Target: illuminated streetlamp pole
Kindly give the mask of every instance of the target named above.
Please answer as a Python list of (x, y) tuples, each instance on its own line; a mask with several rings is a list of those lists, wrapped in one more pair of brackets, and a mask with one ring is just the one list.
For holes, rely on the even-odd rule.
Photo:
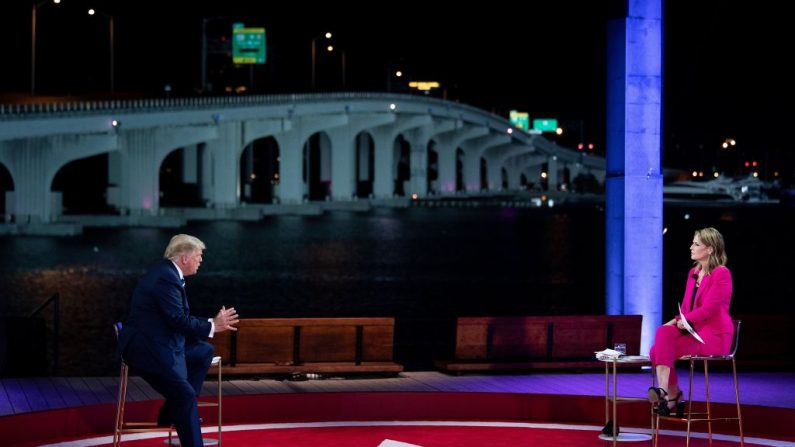
[[(316, 84), (316, 74), (317, 40), (322, 37), (324, 37), (327, 39), (331, 39), (333, 33), (329, 32), (324, 33), (315, 37), (311, 40), (311, 86), (314, 91)], [(334, 48), (329, 46), (329, 52)]]
[(342, 81), (342, 85), (343, 91), (346, 87), (346, 52), (343, 50), (341, 50), (341, 57)]
[[(31, 15), (31, 96), (35, 96), (36, 60), (36, 42), (37, 20), (37, 10), (41, 7), (48, 3), (48, 0), (44, 0), (33, 4)], [(59, 4), (61, 0), (52, 0), (52, 3)]]
[(207, 39), (206, 30), (207, 22), (211, 19), (202, 18), (201, 29), (202, 33), (201, 62), (201, 74), (200, 87), (202, 92), (206, 92), (207, 80)]
[(88, 14), (92, 16), (98, 13), (103, 16), (109, 18), (109, 47), (110, 67), (109, 71), (110, 79), (110, 92), (112, 96), (115, 91), (115, 79), (114, 48), (115, 44), (114, 37), (114, 19), (113, 15), (98, 11), (92, 8), (88, 9)]

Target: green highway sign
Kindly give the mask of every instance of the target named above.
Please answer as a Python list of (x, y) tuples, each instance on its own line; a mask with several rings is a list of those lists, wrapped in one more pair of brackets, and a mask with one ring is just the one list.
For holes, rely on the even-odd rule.
[(535, 130), (544, 132), (549, 131), (553, 132), (557, 130), (558, 124), (557, 119), (533, 119), (533, 129)]
[(242, 24), (238, 23), (233, 25), (233, 64), (264, 64), (266, 61), (266, 39), (265, 28), (247, 28)]
[(527, 131), (529, 130), (529, 114), (526, 112), (521, 112), (514, 110), (510, 110), (509, 115), (509, 120), (516, 128), (521, 129)]

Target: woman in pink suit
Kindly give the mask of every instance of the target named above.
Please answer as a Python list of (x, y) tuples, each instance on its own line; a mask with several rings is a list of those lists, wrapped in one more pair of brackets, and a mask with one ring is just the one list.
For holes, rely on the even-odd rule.
[(658, 386), (649, 388), (649, 398), (653, 403), (657, 403), (657, 414), (668, 415), (675, 410), (679, 417), (683, 415), (684, 403), (674, 367), (674, 361), (684, 355), (724, 355), (730, 352), (734, 329), (733, 322), (729, 312), (732, 289), (731, 273), (725, 265), (727, 261), (723, 237), (716, 229), (710, 227), (695, 231), (690, 250), (694, 266), (689, 272), (686, 285), (685, 293), (681, 307), (682, 313), (703, 340), (703, 345), (685, 330), (679, 315), (658, 328), (650, 355), (651, 361), (656, 370)]

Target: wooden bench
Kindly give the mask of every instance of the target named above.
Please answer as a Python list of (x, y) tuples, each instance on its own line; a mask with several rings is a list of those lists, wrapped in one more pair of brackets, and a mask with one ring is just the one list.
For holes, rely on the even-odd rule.
[(594, 353), (608, 347), (612, 348), (614, 343), (621, 342), (627, 344), (627, 354), (638, 354), (640, 346), (642, 315), (601, 315), (597, 316), (538, 316), (516, 317), (458, 317), (455, 346), (455, 357), (451, 360), (436, 361), (436, 366), (443, 370), (453, 372), (542, 369), (573, 369), (602, 367), (603, 363), (596, 360)]
[(224, 358), (224, 374), (283, 374), (306, 373), (397, 373), (403, 370), (402, 365), (393, 362), (394, 318), (279, 318), (259, 319), (241, 319), (236, 332), (231, 331), (218, 334), (211, 340), (214, 345), (216, 354)]

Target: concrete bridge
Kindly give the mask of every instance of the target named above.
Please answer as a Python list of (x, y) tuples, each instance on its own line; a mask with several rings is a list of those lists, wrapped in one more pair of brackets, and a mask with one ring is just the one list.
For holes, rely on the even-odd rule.
[[(585, 170), (604, 182), (604, 159), (558, 146), (544, 138), (512, 127), (506, 119), (467, 105), (422, 96), (369, 93), (338, 93), (294, 95), (134, 100), (0, 106), (0, 187), (5, 197), (3, 213), (8, 221), (33, 224), (58, 222), (63, 216), (63, 191), (53, 189), (56, 176), (67, 165), (100, 156), (108, 169), (97, 173), (107, 207), (123, 216), (156, 216), (180, 200), (205, 209), (235, 209), (251, 203), (297, 204), (315, 200), (341, 202), (427, 196), (468, 195), (523, 189), (529, 184), (556, 190)], [(177, 175), (178, 191), (166, 190), (164, 184), (167, 175)]]

